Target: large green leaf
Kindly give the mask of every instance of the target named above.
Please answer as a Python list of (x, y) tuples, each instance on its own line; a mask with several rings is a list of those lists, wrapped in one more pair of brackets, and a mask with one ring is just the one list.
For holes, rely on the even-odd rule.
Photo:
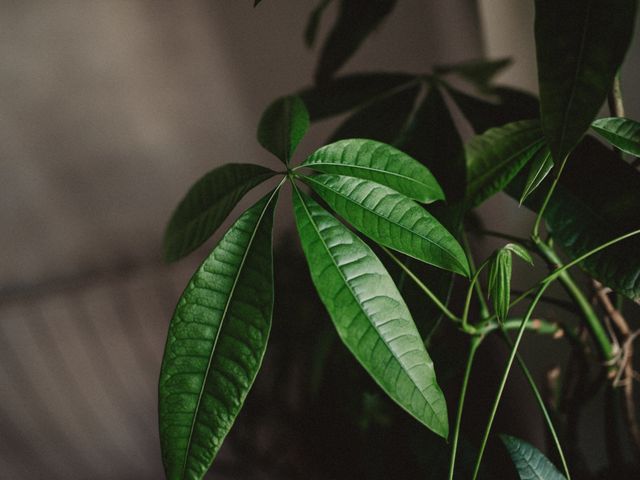
[(194, 184), (174, 212), (166, 230), (164, 238), (164, 255), (167, 261), (175, 261), (197, 248), (215, 232), (238, 202), (247, 192), (260, 183), (277, 173), (260, 165), (246, 164), (227, 164), (208, 173)]
[(420, 85), (412, 84), (406, 88), (397, 90), (389, 95), (380, 98), (362, 107), (344, 121), (332, 135), (330, 141), (352, 138), (366, 138), (390, 144), (395, 144), (410, 118), (413, 112), (413, 107), (417, 96), (420, 90)]
[(445, 439), (448, 435), (448, 419), (445, 399), (437, 383), (433, 364), (418, 333), (408, 308), (386, 270), (368, 246), (313, 200), (295, 189), (294, 194), (294, 206), (297, 227), (314, 284), (337, 329), (339, 335), (351, 352), (387, 394), (403, 408), (427, 427)]
[(201, 479), (211, 464), (239, 412), (261, 364), (270, 330), (273, 305), (272, 227), (276, 193), (271, 193), (245, 212), (230, 229), (191, 279), (179, 301), (169, 328), (159, 383), (160, 434), (164, 466), (168, 480)]
[(614, 117), (612, 118), (604, 118), (596, 120), (592, 123), (592, 127), (597, 133), (603, 137), (613, 145), (622, 151), (640, 158), (640, 123), (630, 119)]
[(514, 437), (505, 435), (500, 436), (505, 445), (514, 464), (521, 480), (565, 480), (565, 478), (547, 458), (537, 449), (530, 444), (524, 441)]
[(387, 186), (415, 200), (426, 203), (444, 199), (444, 194), (437, 181), (427, 168), (398, 149), (377, 141), (362, 139), (347, 139), (322, 147), (305, 160), (302, 165), (307, 166), (321, 172), (350, 176), (373, 181)]
[(436, 219), (419, 205), (403, 195), (385, 186), (367, 180), (337, 175), (322, 174), (315, 177), (302, 177), (332, 208), (357, 229), (379, 244), (396, 250), (429, 264), (467, 276), (469, 275), (469, 264), (462, 248), (457, 241)]
[(317, 83), (322, 83), (328, 80), (352, 55), (369, 34), (379, 26), (383, 20), (392, 10), (396, 4), (396, 0), (340, 0), (338, 17), (323, 46), (316, 71), (315, 76)]
[(572, 150), (586, 131), (605, 100), (615, 75), (621, 64), (632, 38), (637, 0), (536, 0), (535, 34), (542, 121), (543, 130), (554, 159), (558, 164)]
[(308, 109), (311, 121), (316, 121), (346, 112), (382, 95), (386, 95), (391, 91), (415, 81), (415, 76), (410, 74), (373, 72), (347, 75), (333, 79), (328, 82), (302, 90), (299, 94)]
[(309, 114), (302, 100), (296, 96), (286, 96), (276, 100), (265, 110), (259, 123), (257, 135), (259, 143), (266, 149), (280, 159), (283, 163), (288, 164), (300, 141), (306, 133), (309, 127)]
[(490, 129), (484, 133), (471, 139), (465, 147), (465, 154), (467, 169), (466, 206), (472, 208), (480, 204), (493, 195), (503, 190), (541, 147), (543, 142), (539, 123), (536, 119), (511, 123), (504, 126)]

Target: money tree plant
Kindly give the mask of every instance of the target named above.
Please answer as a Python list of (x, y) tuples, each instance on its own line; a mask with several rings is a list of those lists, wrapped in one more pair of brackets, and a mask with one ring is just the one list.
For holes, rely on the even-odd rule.
[[(337, 2), (337, 17), (322, 47), (313, 86), (275, 100), (261, 116), (256, 139), (274, 157), (272, 169), (249, 163), (230, 163), (209, 172), (193, 185), (176, 209), (165, 232), (164, 251), (169, 262), (185, 257), (212, 236), (246, 193), (261, 184), (269, 185), (267, 193), (239, 216), (191, 277), (177, 305), (169, 327), (159, 384), (160, 435), (165, 473), (170, 480), (202, 478), (212, 465), (257, 376), (268, 344), (275, 295), (293, 294), (274, 290), (273, 217), (279, 201), (292, 202), (297, 232), (311, 280), (343, 344), (384, 393), (416, 421), (448, 444), (447, 474), (478, 478), (484, 451), (513, 364), (523, 371), (553, 439), (555, 465), (531, 444), (506, 434), (501, 437), (520, 478), (567, 479), (582, 465), (564, 452), (562, 438), (571, 436), (572, 415), (581, 402), (574, 383), (592, 381), (588, 373), (564, 369), (556, 385), (570, 408), (544, 398), (518, 351), (526, 331), (568, 339), (569, 348), (599, 374), (599, 385), (614, 392), (629, 437), (628, 449), (640, 452), (640, 434), (633, 385), (638, 376), (634, 369), (633, 342), (638, 333), (632, 321), (640, 295), (640, 172), (640, 123), (624, 117), (619, 71), (632, 37), (637, 8), (635, 0), (536, 0), (535, 32), (540, 98), (493, 83), (494, 75), (509, 64), (508, 59), (435, 66), (431, 72), (336, 74), (362, 41), (400, 3), (393, 0), (323, 0), (311, 14), (304, 40), (312, 47), (325, 8)], [(502, 338), (510, 348), (480, 442), (472, 448), (475, 459), (466, 471), (456, 464), (466, 393), (478, 348), (492, 334)], [(447, 405), (429, 349), (444, 323), (467, 339), (468, 350), (457, 405)], [(501, 191), (536, 214), (528, 237), (485, 230), (475, 218), (475, 209)], [(303, 159), (295, 150), (313, 122), (349, 113), (325, 145)], [(522, 292), (511, 289), (512, 263), (520, 260), (531, 279), (535, 255), (549, 270)], [(414, 284), (433, 306), (429, 318), (415, 321), (399, 285)], [(482, 262), (473, 258), (467, 235), (485, 235), (500, 238), (505, 243)], [(541, 318), (536, 312), (541, 302), (552, 302), (580, 321)], [(452, 116), (460, 114), (477, 134), (464, 143)], [(565, 287), (567, 301), (546, 295), (555, 282)], [(595, 119), (608, 97), (609, 116)], [(520, 314), (511, 313), (520, 303), (528, 305)]]

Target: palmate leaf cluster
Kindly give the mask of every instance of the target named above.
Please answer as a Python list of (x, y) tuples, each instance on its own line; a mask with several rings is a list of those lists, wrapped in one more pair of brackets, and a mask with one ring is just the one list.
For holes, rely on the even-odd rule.
[[(258, 143), (282, 162), (278, 169), (234, 162), (209, 172), (191, 188), (169, 221), (163, 248), (168, 261), (178, 260), (199, 247), (216, 232), (240, 200), (252, 189), (269, 184), (267, 193), (237, 218), (189, 281), (177, 305), (168, 333), (159, 386), (160, 432), (165, 470), (169, 479), (200, 479), (207, 472), (232, 426), (259, 371), (268, 342), (274, 302), (273, 219), (284, 185), (289, 185), (298, 235), (313, 284), (344, 344), (382, 390), (413, 418), (444, 439), (450, 438), (450, 414), (430, 356), (400, 290), (371, 245), (394, 251), (404, 263), (417, 262), (429, 271), (423, 285), (440, 297), (447, 297), (454, 277), (473, 278), (474, 270), (462, 241), (465, 217), (502, 190), (542, 217), (553, 237), (571, 261), (611, 239), (639, 228), (640, 174), (620, 153), (640, 156), (640, 124), (628, 118), (596, 118), (630, 43), (637, 2), (630, 0), (537, 0), (535, 28), (541, 101), (525, 92), (496, 85), (493, 78), (510, 63), (507, 59), (435, 66), (432, 72), (406, 73), (373, 72), (339, 75), (339, 70), (364, 40), (400, 2), (393, 0), (322, 0), (312, 12), (304, 37), (308, 46), (315, 46), (324, 12), (336, 3), (337, 18), (322, 46), (314, 85), (274, 101), (264, 112), (257, 131)], [(640, 299), (640, 240), (634, 236), (579, 263), (592, 278), (632, 300)], [(512, 253), (532, 264), (530, 253), (520, 245), (509, 244), (500, 249), (479, 268), (488, 267), (488, 291), (496, 320), (507, 321), (511, 299)], [(521, 478), (564, 478), (540, 452), (522, 440), (504, 436), (505, 443)], [(302, 160), (295, 157), (296, 148), (312, 123), (338, 115), (347, 115), (324, 146)], [(476, 134), (465, 144), (453, 118), (460, 114)], [(585, 135), (589, 127), (617, 151)], [(466, 326), (466, 320), (448, 312), (451, 319)]]

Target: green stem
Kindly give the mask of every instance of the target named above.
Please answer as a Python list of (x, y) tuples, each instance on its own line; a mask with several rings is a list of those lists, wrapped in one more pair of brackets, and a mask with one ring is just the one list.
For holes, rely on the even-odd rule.
[(399, 259), (388, 249), (381, 245), (382, 250), (399, 266), (434, 303), (448, 318), (457, 323), (461, 321), (459, 317), (452, 313), (446, 306), (423, 282)]
[(471, 371), (476, 352), (483, 338), (484, 337), (473, 337), (471, 340), (470, 350), (468, 356), (459, 399), (454, 430), (454, 434), (451, 454), (449, 468), (449, 475), (448, 479), (453, 480), (455, 465), (461, 423), (467, 388), (469, 381)]
[[(480, 306), (480, 318), (488, 318), (490, 314), (488, 306), (483, 292), (480, 283), (476, 281), (471, 283), (476, 287), (476, 292)], [(462, 236), (464, 249), (469, 261), (470, 266), (471, 270), (474, 274), (477, 273), (474, 259), (467, 236), (464, 231)], [(477, 270), (482, 270), (486, 264), (484, 264)]]
[[(468, 319), (470, 308), (471, 299), (480, 274), (483, 269), (488, 263), (486, 260), (475, 272), (470, 283), (465, 301), (463, 313), (462, 318), (462, 329), (465, 331), (473, 331), (473, 329), (470, 329), (468, 325)], [(481, 313), (483, 318), (485, 318), (489, 315), (488, 313), (488, 309), (481, 307), (483, 311)], [(482, 298), (482, 293), (480, 290), (478, 293), (479, 298)], [(483, 313), (486, 309), (486, 315)]]

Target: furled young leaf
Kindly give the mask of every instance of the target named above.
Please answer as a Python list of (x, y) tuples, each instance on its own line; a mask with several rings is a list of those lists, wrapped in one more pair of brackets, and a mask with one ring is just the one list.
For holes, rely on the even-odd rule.
[(159, 383), (160, 434), (164, 466), (168, 480), (200, 480), (206, 473), (240, 410), (262, 362), (270, 329), (273, 305), (272, 230), (275, 194), (271, 193), (245, 212), (234, 224), (191, 279), (179, 301), (169, 328)]
[(420, 206), (405, 196), (385, 186), (364, 179), (334, 175), (323, 174), (315, 176), (303, 178), (332, 208), (357, 229), (379, 244), (396, 250), (429, 264), (467, 276), (469, 275), (469, 265), (463, 250), (456, 240), (436, 219)]
[(390, 94), (365, 105), (345, 120), (331, 136), (330, 142), (351, 138), (366, 138), (390, 144), (395, 143), (412, 115), (415, 101), (420, 89), (419, 84), (413, 84), (404, 89), (397, 90)]
[(503, 249), (507, 251), (511, 252), (515, 254), (530, 265), (533, 265), (533, 259), (531, 255), (527, 249), (518, 244), (512, 243), (504, 245)]
[(529, 172), (524, 189), (520, 197), (519, 203), (522, 204), (527, 197), (541, 184), (553, 168), (554, 164), (553, 159), (549, 150), (547, 147), (542, 147), (535, 155), (530, 165)]
[(614, 117), (612, 118), (604, 118), (596, 120), (592, 123), (592, 127), (597, 133), (603, 137), (610, 143), (622, 151), (640, 158), (640, 123), (630, 119)]
[(325, 83), (302, 90), (299, 94), (308, 109), (311, 121), (316, 121), (343, 113), (360, 106), (382, 95), (386, 95), (391, 91), (415, 81), (415, 75), (400, 73), (373, 72), (347, 75), (333, 79)]
[(493, 128), (471, 139), (465, 147), (465, 154), (467, 170), (466, 204), (469, 209), (475, 207), (493, 195), (504, 189), (509, 183), (528, 162), (542, 146), (542, 134), (538, 120), (529, 120), (510, 123), (502, 127)]
[(259, 123), (257, 135), (259, 143), (267, 150), (272, 153), (287, 165), (300, 141), (306, 133), (309, 127), (309, 114), (302, 100), (296, 96), (287, 96), (279, 99), (272, 103), (265, 111)]
[(562, 162), (565, 157), (575, 146), (586, 131), (602, 105), (616, 73), (619, 69), (632, 38), (637, 0), (536, 0), (535, 34), (541, 107), (542, 125), (546, 139), (556, 163)]
[(403, 408), (427, 427), (445, 439), (448, 435), (448, 419), (445, 399), (437, 383), (433, 364), (418, 333), (408, 308), (386, 270), (368, 246), (313, 200), (294, 189), (294, 204), (296, 223), (313, 282), (336, 327), (340, 337), (355, 357), (387, 394)]
[(304, 38), (306, 46), (310, 48), (314, 45), (321, 19), (324, 12), (327, 7), (328, 7), (332, 0), (321, 0), (319, 4), (313, 9), (310, 15), (304, 34)]
[(227, 164), (208, 173), (194, 184), (173, 214), (164, 236), (164, 255), (167, 261), (173, 261), (178, 260), (198, 247), (204, 242), (215, 232), (238, 202), (247, 192), (260, 183), (277, 173), (260, 165), (246, 164)]
[(323, 46), (315, 75), (317, 83), (322, 83), (328, 80), (353, 54), (368, 35), (379, 26), (384, 19), (392, 10), (396, 4), (396, 0), (340, 0), (338, 17)]
[(444, 199), (444, 194), (437, 181), (428, 169), (420, 163), (394, 147), (376, 141), (363, 139), (348, 139), (333, 143), (319, 149), (301, 164), (322, 172), (350, 176), (370, 180), (389, 187), (415, 200), (426, 203)]
[(500, 435), (515, 466), (521, 480), (565, 480), (565, 478), (547, 458), (537, 449), (530, 444), (524, 441), (514, 437), (506, 435)]
[(397, 144), (402, 150), (428, 167), (442, 186), (448, 200), (450, 204), (462, 198), (464, 194), (465, 171), (466, 167), (462, 156), (463, 144), (460, 136), (443, 98), (438, 88), (432, 88), (418, 109), (403, 136)]
[(500, 249), (494, 255), (490, 263), (490, 269), (488, 279), (488, 290), (497, 317), (499, 321), (504, 321), (507, 317), (509, 307), (511, 286), (512, 262), (511, 251), (504, 249)]
[(448, 74), (453, 74), (473, 84), (481, 90), (487, 89), (494, 77), (512, 63), (511, 58), (503, 58), (495, 60), (474, 60), (451, 65), (442, 65), (434, 67), (435, 72), (441, 75)]

